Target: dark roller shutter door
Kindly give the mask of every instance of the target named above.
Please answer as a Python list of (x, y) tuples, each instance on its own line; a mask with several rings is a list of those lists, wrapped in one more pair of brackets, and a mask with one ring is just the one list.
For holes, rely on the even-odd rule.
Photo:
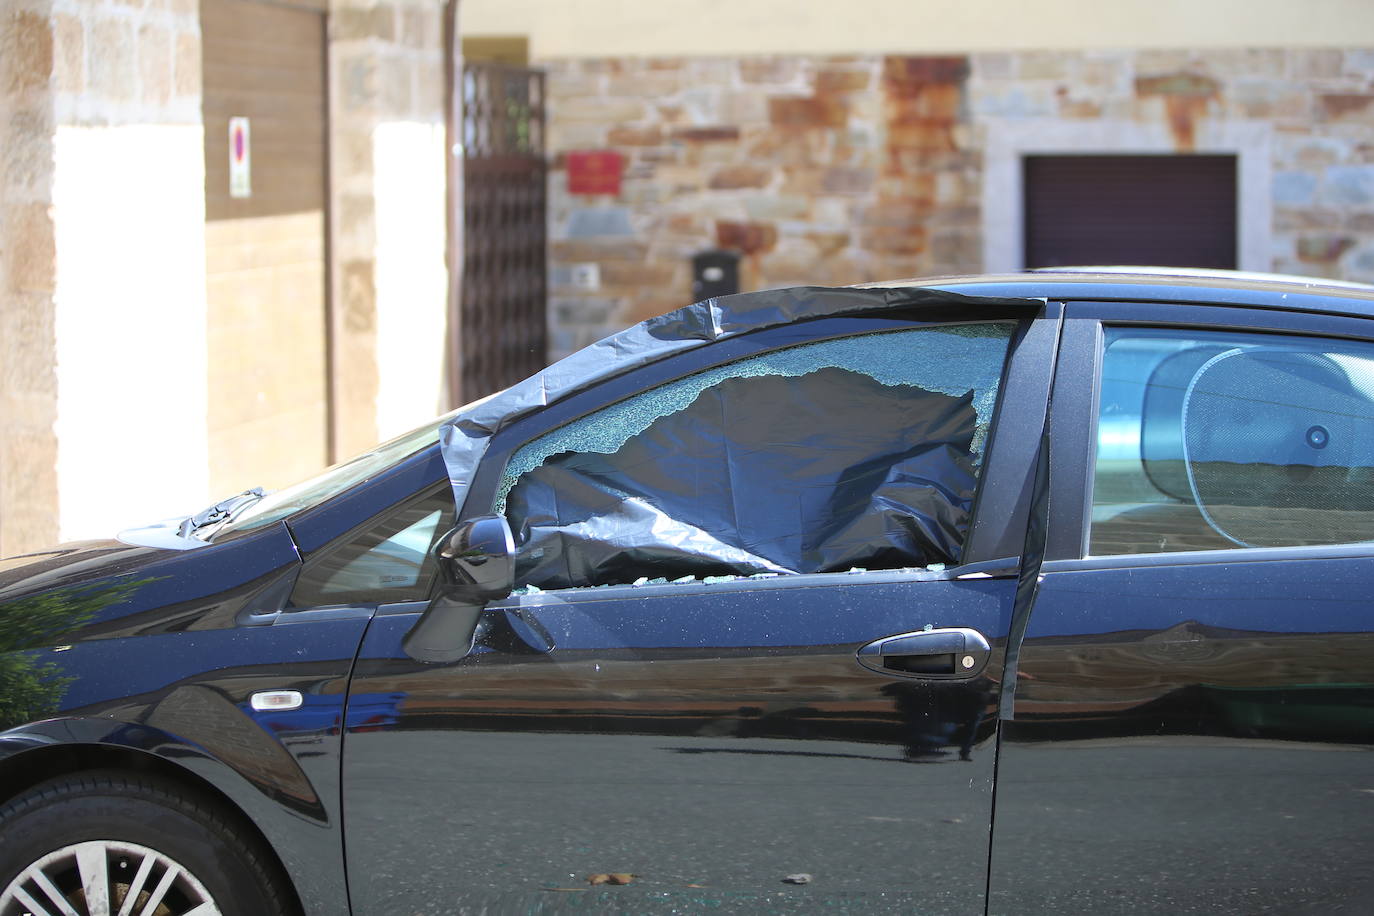
[(1025, 264), (1027, 268), (1075, 265), (1144, 265), (1232, 269), (1236, 268), (1236, 156), (1227, 155), (1067, 155), (1063, 156), (1026, 156), (1024, 162)]

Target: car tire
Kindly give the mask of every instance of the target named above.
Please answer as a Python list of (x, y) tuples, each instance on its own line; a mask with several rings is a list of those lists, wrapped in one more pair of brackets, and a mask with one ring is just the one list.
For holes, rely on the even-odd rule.
[(171, 783), (140, 775), (103, 771), (61, 777), (36, 786), (0, 808), (0, 916), (33, 912), (67, 912), (64, 906), (82, 915), (121, 912), (130, 892), (140, 895), (129, 911), (141, 914), (151, 898), (162, 894), (155, 916), (284, 916), (292, 910), (272, 862), (218, 806)]

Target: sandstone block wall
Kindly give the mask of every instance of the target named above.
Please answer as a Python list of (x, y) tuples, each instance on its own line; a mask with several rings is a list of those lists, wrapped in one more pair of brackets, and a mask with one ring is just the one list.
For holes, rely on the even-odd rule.
[[(406, 238), (381, 239), (378, 226), (379, 180), (385, 188), (388, 179), (378, 176), (377, 152), (387, 124), (427, 125), (441, 133), (444, 120), (443, 4), (438, 0), (332, 0), (329, 19), (331, 116), (332, 274), (335, 353), (334, 357), (335, 449), (340, 459), (370, 447), (391, 430), (377, 408), (382, 385), (379, 357), (379, 309), (389, 305), (379, 301), (378, 255), (382, 249), (409, 244)], [(404, 185), (424, 188), (420, 193), (443, 200), (445, 185), (442, 149), (437, 156), (420, 154), (425, 170)], [(438, 267), (430, 240), (411, 239), (426, 247), (428, 270), (443, 270), (442, 243), (437, 246)], [(433, 391), (420, 393), (430, 415), (439, 398), (440, 380), (436, 379)], [(446, 302), (443, 289), (430, 305), (442, 323)], [(428, 213), (424, 231), (432, 236), (434, 229)]]
[[(195, 349), (203, 316), (204, 278), (194, 259), (202, 217), (199, 119), (200, 75), (198, 4), (193, 0), (110, 4), (89, 0), (19, 0), (0, 12), (0, 374), (0, 556), (95, 532), (82, 529), (90, 514), (141, 500), (135, 511), (155, 513), (159, 508), (143, 487), (157, 481), (163, 492), (202, 499), (204, 471), (155, 475), (139, 453), (140, 428), (188, 422), (190, 429), (174, 438), (184, 460), (204, 462), (203, 386), (146, 388), (122, 368), (152, 365), (157, 357)], [(132, 441), (116, 455), (108, 448), (112, 428)], [(188, 239), (186, 250), (162, 248), (158, 241)], [(178, 391), (170, 403), (161, 403), (157, 391)], [(142, 443), (155, 452), (160, 442)]]
[(1252, 265), (1255, 269), (1366, 282), (1374, 281), (1374, 84), (1374, 49), (1248, 49), (1244, 50), (1103, 51), (1072, 54), (1030, 53), (973, 55), (969, 89), (969, 117), (982, 136), (1008, 122), (1051, 126), (1058, 132), (1078, 126), (1099, 136), (1109, 152), (1130, 152), (1128, 135), (1152, 129), (1164, 142), (1143, 152), (1199, 152), (1227, 126), (1245, 127), (1247, 136), (1264, 138), (1266, 144), (1234, 147), (1240, 158), (1260, 156), (1267, 181), (1240, 202), (1243, 218), (1266, 222), (1270, 243), (1265, 262)]
[[(59, 540), (109, 536), (123, 528), (195, 509), (209, 500), (206, 372), (190, 370), (187, 354), (206, 353), (203, 136), (201, 128), (201, 57), (199, 5), (195, 0), (104, 2), (97, 0), (54, 0), (52, 24), (55, 38), (53, 96), (55, 114), (53, 214), (56, 238), (55, 329), (56, 333), (58, 533)], [(188, 371), (168, 373), (172, 365), (185, 365)]]
[[(197, 508), (208, 499), (207, 344), (200, 0), (8, 0), (0, 11), (0, 555), (14, 555), (68, 538), (110, 534), (119, 527)], [(332, 255), (337, 349), (332, 379), (340, 415), (335, 445), (341, 457), (373, 445), (386, 423), (378, 389), (406, 349), (379, 341), (378, 327), (399, 300), (406, 304), (389, 337), (418, 321), (417, 345), (433, 344), (420, 386), (423, 416), (432, 416), (442, 396), (442, 324), (446, 306), (443, 241), (443, 0), (334, 0), (329, 5)], [(415, 365), (402, 365), (408, 386), (418, 378)], [(378, 175), (378, 149), (388, 164)]]
[[(797, 284), (845, 284), (865, 279), (930, 273), (939, 262), (961, 269), (976, 268), (977, 190), (979, 157), (964, 115), (969, 64), (965, 57), (889, 58), (870, 56), (821, 58), (592, 60), (552, 61), (548, 65), (552, 342), (556, 356), (596, 338), (601, 332), (682, 305), (690, 296), (689, 257), (703, 249), (720, 247), (742, 252), (741, 281), (744, 289)], [(565, 167), (567, 150), (613, 148), (626, 157), (622, 193), (616, 198), (568, 194)], [(588, 292), (572, 287), (573, 265), (597, 263), (601, 288)]]
[[(981, 271), (988, 220), (983, 201), (988, 138), (1004, 124), (1084, 131), (1107, 144), (1101, 152), (1132, 152), (1130, 137), (1158, 137), (1145, 152), (1190, 152), (1207, 146), (1220, 127), (1239, 125), (1267, 136), (1264, 199), (1246, 202), (1269, 222), (1267, 269), (1374, 281), (1374, 146), (1374, 52), (1367, 50), (1025, 52), (940, 56), (799, 56), (752, 58), (557, 59), (540, 62), (548, 70), (550, 179), (551, 357), (556, 358), (617, 328), (690, 301), (690, 255), (715, 246), (742, 252), (742, 288), (843, 283)], [(572, 195), (567, 190), (566, 153), (584, 149), (616, 149), (627, 163), (620, 195)], [(596, 265), (597, 288), (586, 285), (586, 265)]]
[(56, 436), (53, 429), (57, 406), (53, 294), (55, 279), (55, 237), (51, 210), (54, 114), (51, 93), (54, 65), (54, 41), (51, 2), (9, 2), (0, 13), (0, 555), (7, 555), (57, 538)]
[(125, 123), (198, 123), (201, 98), (201, 56), (198, 0), (127, 0), (114, 4), (97, 0), (51, 0), (54, 41), (54, 85), (60, 123), (98, 125)]

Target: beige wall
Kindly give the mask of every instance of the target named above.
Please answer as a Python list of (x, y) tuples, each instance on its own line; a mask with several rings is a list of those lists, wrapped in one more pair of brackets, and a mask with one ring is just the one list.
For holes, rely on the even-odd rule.
[(1038, 49), (1213, 47), (1309, 47), (1358, 45), (1374, 41), (1374, 4), (1367, 0), (962, 0), (849, 0), (623, 0), (463, 0), (461, 26), (464, 35), (529, 35), (532, 59), (671, 56), (882, 53), (909, 54)]

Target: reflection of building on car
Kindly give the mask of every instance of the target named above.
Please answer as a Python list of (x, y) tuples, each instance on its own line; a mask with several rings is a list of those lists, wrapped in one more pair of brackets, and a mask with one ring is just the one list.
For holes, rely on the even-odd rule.
[[(647, 913), (706, 907), (949, 913), (1191, 911), (1198, 907), (1324, 911), (1363, 907), (1374, 838), (1351, 790), (1367, 783), (1374, 679), (1374, 290), (1248, 277), (1070, 272), (772, 291), (709, 300), (628, 329), (519, 384), (278, 494), (244, 494), (184, 521), (0, 562), (0, 736), (0, 912), (99, 912), (89, 901), (161, 899), (169, 913), (537, 912), (580, 874), (634, 873), (632, 884), (593, 891), (596, 908)], [(816, 879), (802, 887), (780, 882), (803, 869)]]

